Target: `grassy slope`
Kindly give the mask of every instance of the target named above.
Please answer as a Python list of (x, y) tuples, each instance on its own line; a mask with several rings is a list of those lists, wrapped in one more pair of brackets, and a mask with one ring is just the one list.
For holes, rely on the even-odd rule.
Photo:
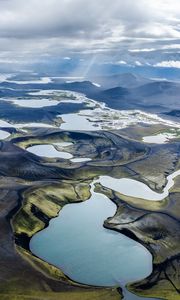
[[(32, 213), (32, 206), (36, 207), (37, 212), (42, 212), (44, 216), (51, 218), (57, 216), (58, 212), (65, 204), (87, 199), (89, 196), (89, 185), (86, 183), (75, 183), (69, 184), (60, 182), (62, 183), (47, 185), (43, 187), (29, 190), (25, 192), (23, 196), (25, 200), (23, 206), (13, 219), (13, 226), (15, 234), (19, 234), (24, 233), (31, 237), (36, 232), (44, 228), (45, 223)], [(20, 247), (16, 247), (21, 257), (25, 260), (35, 269), (43, 275), (65, 284), (66, 287), (68, 285), (76, 287), (75, 291), (73, 288), (66, 291), (52, 292), (48, 286), (46, 291), (41, 291), (41, 287), (36, 283), (35, 286), (31, 278), (31, 287), (26, 293), (21, 286), (16, 287), (16, 281), (11, 283), (12, 292), (9, 290), (10, 295), (0, 294), (1, 299), (6, 299), (11, 300), (18, 299), (33, 299), (31, 300), (40, 299), (56, 299), (65, 300), (63, 299), (86, 300), (94, 299), (101, 300), (118, 300), (122, 298), (116, 289), (104, 289), (102, 288), (98, 289), (89, 287), (85, 288), (80, 285), (73, 283), (57, 268), (35, 257), (28, 251)], [(14, 289), (18, 288), (17, 296), (14, 295)], [(18, 295), (22, 291), (22, 295)]]

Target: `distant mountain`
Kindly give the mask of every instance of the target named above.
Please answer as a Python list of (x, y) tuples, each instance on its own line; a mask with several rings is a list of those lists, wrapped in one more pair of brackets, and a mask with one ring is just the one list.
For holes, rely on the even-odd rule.
[(167, 113), (165, 113), (166, 115), (174, 117), (180, 118), (180, 110), (175, 110), (171, 111)]
[(137, 93), (136, 94), (141, 96), (142, 97), (149, 97), (154, 95), (167, 94), (177, 94), (177, 90), (180, 91), (180, 85), (176, 83), (165, 81), (155, 81), (141, 86), (133, 90), (133, 93)]
[(130, 90), (129, 90), (125, 88), (120, 87), (116, 87), (114, 88), (108, 89), (101, 92), (100, 91), (101, 95), (104, 95), (104, 97), (109, 97), (117, 99), (130, 94)]
[[(155, 81), (148, 79), (129, 73), (124, 74), (101, 77), (102, 82), (98, 81), (97, 78), (93, 78), (92, 82), (88, 80), (71, 82), (52, 82), (45, 84), (40, 83), (36, 84), (28, 83), (30, 84), (19, 84), (7, 82), (0, 83), (1, 96), (17, 96), (19, 92), (24, 95), (29, 89), (34, 89), (65, 90), (69, 90), (83, 93), (94, 100), (105, 102), (109, 107), (121, 110), (122, 109), (139, 109), (155, 113), (167, 113), (171, 111), (180, 111), (180, 84), (175, 82), (165, 81)], [(101, 84), (104, 84), (108, 82), (108, 84), (104, 86), (96, 86), (96, 83)], [(112, 87), (107, 88), (109, 84)]]
[(171, 82), (163, 81), (154, 81), (138, 87), (134, 88), (127, 88), (117, 87), (110, 89), (105, 90), (89, 95), (97, 100), (103, 101), (110, 107), (117, 109), (140, 109), (146, 111), (150, 111), (156, 113), (160, 113), (167, 112), (171, 110), (176, 110), (180, 109), (180, 84)]
[(72, 82), (61, 84), (58, 85), (59, 88), (65, 90), (63, 89), (72, 90), (78, 92), (80, 92), (86, 94), (99, 92), (100, 88), (93, 84), (92, 82), (88, 81), (74, 81), (76, 82)]
[(132, 88), (136, 87), (152, 82), (152, 80), (150, 79), (145, 78), (139, 75), (137, 75), (130, 73), (125, 73), (123, 74), (117, 74), (108, 76), (94, 77), (90, 79), (95, 82), (96, 82), (102, 86), (100, 87), (106, 88), (106, 89), (115, 87), (119, 86), (125, 88)]
[[(137, 87), (129, 87), (125, 88), (120, 86), (117, 86), (109, 89), (105, 89), (97, 87), (89, 81), (67, 83), (59, 85), (59, 88), (64, 89), (71, 90), (83, 93), (89, 97), (98, 101), (105, 102), (109, 107), (120, 110), (125, 109), (139, 109), (155, 113), (166, 113), (172, 110), (178, 110), (180, 107), (180, 102), (179, 98), (180, 92), (180, 84), (172, 82), (164, 81), (152, 81), (152, 80), (147, 83), (141, 85)], [(127, 78), (127, 73), (124, 78)], [(129, 78), (134, 78), (130, 76)]]
[(61, 82), (59, 83), (55, 82), (45, 83), (47, 84), (41, 83), (16, 83), (8, 81), (7, 83), (6, 81), (1, 83), (0, 84), (0, 89), (8, 88), (10, 89), (11, 88), (15, 90), (19, 90), (20, 89), (24, 90), (31, 89), (40, 89), (44, 90), (48, 89), (67, 90), (77, 91), (78, 92), (85, 93), (95, 92), (100, 90), (101, 89), (92, 83), (93, 82), (88, 81), (84, 81), (66, 82)]

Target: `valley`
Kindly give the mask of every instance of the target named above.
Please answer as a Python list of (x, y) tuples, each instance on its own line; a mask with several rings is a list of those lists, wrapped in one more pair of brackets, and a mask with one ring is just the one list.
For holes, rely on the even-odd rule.
[[(89, 88), (90, 83), (57, 83), (52, 80), (45, 83), (14, 82), (10, 80), (1, 84), (2, 94), (0, 114), (2, 135), (0, 145), (0, 221), (2, 225), (0, 253), (1, 257), (0, 264), (0, 293), (1, 299), (13, 300), (18, 299), (68, 299), (115, 299), (156, 299), (179, 300), (179, 231), (180, 227), (179, 212), (179, 159), (180, 152), (179, 131), (180, 125), (177, 118), (166, 118), (163, 110), (139, 110), (110, 108), (104, 98), (97, 100), (95, 96), (91, 100), (92, 91), (86, 94), (84, 87)], [(50, 231), (50, 240), (45, 237), (46, 243), (40, 238)], [(94, 84), (93, 89), (103, 89)], [(83, 256), (85, 264), (80, 264)], [(88, 250), (92, 246), (90, 257)], [(55, 228), (56, 221), (60, 227)], [(73, 270), (66, 271), (73, 266)], [(128, 261), (132, 262), (129, 266)]]

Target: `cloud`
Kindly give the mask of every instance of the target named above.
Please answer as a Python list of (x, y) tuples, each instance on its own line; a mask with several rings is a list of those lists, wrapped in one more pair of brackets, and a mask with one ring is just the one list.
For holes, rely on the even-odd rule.
[(140, 0), (136, 1), (132, 0), (120, 0), (111, 2), (108, 0), (93, 0), (89, 1), (79, 0), (30, 0), (26, 1), (18, 0), (0, 0), (0, 59), (6, 61), (11, 61), (15, 58), (20, 61), (26, 63), (46, 60), (54, 57), (66, 60), (70, 58), (78, 57), (82, 61), (95, 55), (94, 61), (105, 63), (107, 61), (119, 62), (119, 64), (132, 64), (137, 61), (140, 64), (157, 64), (161, 54), (164, 61), (176, 61), (178, 57), (173, 57), (173, 53), (164, 53), (165, 49), (170, 49), (176, 52), (180, 47), (180, 0)]
[(180, 68), (180, 61), (175, 61), (171, 60), (173, 61), (162, 61), (155, 64), (154, 63), (154, 67), (159, 67), (174, 68)]
[(117, 61), (116, 64), (122, 65), (126, 65), (128, 63), (126, 61), (120, 60), (121, 61)]
[(143, 64), (139, 61), (135, 61), (135, 65), (138, 66), (142, 66)]
[(144, 52), (151, 52), (157, 50), (154, 48), (145, 48), (141, 49), (130, 49), (127, 51), (135, 53)]
[(180, 49), (180, 44), (173, 44), (169, 45), (165, 45), (161, 48), (166, 50), (169, 49)]

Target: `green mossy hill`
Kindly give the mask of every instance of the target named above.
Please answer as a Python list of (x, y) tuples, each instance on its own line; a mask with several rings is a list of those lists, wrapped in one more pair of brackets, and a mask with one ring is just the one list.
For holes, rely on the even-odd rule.
[(85, 200), (90, 197), (89, 184), (87, 183), (68, 183), (63, 182), (59, 183), (54, 183), (38, 188), (34, 188), (26, 190), (23, 195), (24, 201), (24, 205), (16, 215), (13, 220), (13, 226), (15, 234), (25, 234), (30, 237), (37, 232), (42, 229), (43, 229), (48, 220), (54, 217), (56, 217), (63, 206), (69, 203), (77, 202)]
[(160, 266), (154, 266), (154, 269), (152, 274), (147, 278), (139, 282), (132, 284), (128, 284), (128, 288), (130, 291), (135, 293), (142, 297), (155, 297), (159, 299), (170, 300), (179, 300), (180, 298), (180, 267), (179, 269), (180, 261), (180, 256), (175, 258), (174, 258), (167, 261), (167, 262)]
[(3, 300), (93, 300), (121, 300), (122, 298), (116, 289), (107, 290), (103, 289), (99, 290), (95, 290), (91, 289), (92, 290), (84, 290), (65, 292), (53, 292), (49, 291), (45, 292), (36, 292), (32, 291), (32, 295), (28, 294), (27, 295), (23, 294), (18, 295), (12, 294), (1, 294), (0, 292), (0, 299)]

